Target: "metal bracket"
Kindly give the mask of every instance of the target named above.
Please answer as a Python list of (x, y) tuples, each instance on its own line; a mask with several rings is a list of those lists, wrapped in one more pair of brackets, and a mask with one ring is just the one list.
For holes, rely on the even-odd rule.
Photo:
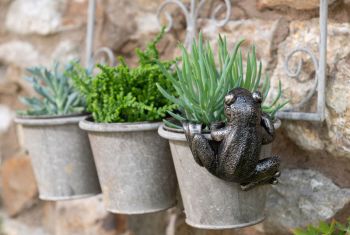
[[(320, 17), (319, 15), (320, 29), (319, 61), (318, 63), (317, 58), (312, 51), (307, 48), (297, 48), (295, 49), (287, 55), (285, 63), (285, 68), (287, 75), (293, 78), (297, 79), (301, 72), (303, 62), (300, 60), (298, 65), (296, 71), (292, 72), (288, 66), (289, 61), (296, 53), (301, 52), (308, 54), (311, 58), (315, 67), (315, 82), (313, 87), (303, 100), (289, 111), (281, 111), (277, 113), (277, 117), (283, 119), (297, 120), (314, 121), (323, 122), (325, 119), (325, 105), (326, 107), (325, 99), (326, 77), (327, 55), (327, 31), (328, 9), (328, 0), (320, 0)], [(303, 112), (299, 112), (293, 111), (302, 107), (311, 100), (311, 99), (317, 90), (317, 112), (313, 113)]]
[[(293, 56), (297, 53), (305, 53), (309, 55), (315, 67), (315, 82), (313, 87), (311, 90), (302, 101), (290, 110), (281, 111), (277, 113), (277, 117), (283, 119), (297, 120), (314, 121), (324, 121), (325, 117), (325, 87), (326, 81), (327, 49), (327, 29), (328, 7), (328, 0), (320, 0), (320, 38), (319, 55), (320, 59), (318, 62), (317, 58), (309, 48), (296, 48), (286, 56), (285, 67), (288, 76), (298, 79), (298, 75), (300, 75), (303, 63), (300, 60), (295, 72), (291, 71), (288, 65), (288, 63)], [(201, 0), (197, 6), (197, 0), (191, 0), (190, 10), (188, 10), (184, 3), (179, 0), (165, 0), (160, 6), (157, 13), (158, 19), (159, 20), (161, 14), (167, 5), (171, 4), (176, 5), (181, 9), (185, 16), (187, 25), (186, 32), (185, 46), (190, 48), (192, 40), (196, 37), (197, 29), (197, 24), (198, 14), (206, 1), (207, 0)], [(218, 12), (223, 6), (222, 4), (214, 10), (212, 16), (218, 27), (224, 26), (229, 20), (231, 13), (231, 0), (225, 0), (226, 10), (225, 20), (219, 21), (215, 18)], [(304, 106), (312, 97), (317, 92), (317, 113), (297, 112), (296, 110)], [(169, 13), (165, 12), (165, 15), (169, 23), (167, 28), (168, 30), (172, 27), (173, 19)]]
[[(320, 0), (320, 16), (319, 20), (320, 24), (320, 36), (319, 57), (319, 61), (312, 51), (307, 48), (300, 47), (295, 49), (287, 55), (285, 63), (285, 69), (288, 76), (298, 79), (298, 74), (299, 76), (304, 62), (300, 61), (295, 71), (291, 71), (288, 65), (288, 63), (293, 56), (297, 53), (305, 53), (309, 55), (315, 67), (315, 82), (313, 87), (303, 100), (292, 109), (278, 112), (276, 117), (283, 119), (298, 120), (313, 121), (317, 121), (321, 122), (325, 120), (325, 95), (326, 77), (327, 55), (327, 32), (328, 10), (328, 0)], [(168, 5), (174, 5), (180, 8), (185, 16), (187, 26), (186, 27), (186, 37), (184, 42), (185, 46), (189, 48), (194, 38), (196, 37), (198, 27), (197, 22), (200, 12), (207, 0), (191, 0), (190, 7), (189, 9), (181, 0), (165, 0), (159, 7), (157, 13), (158, 21), (160, 21), (160, 17), (162, 13)], [(113, 53), (110, 49), (105, 47), (98, 50), (94, 54), (93, 48), (95, 21), (96, 0), (89, 0), (87, 32), (86, 41), (86, 66), (91, 69), (94, 65), (96, 58), (102, 54), (105, 54), (108, 59), (110, 65), (115, 65), (115, 59)], [(216, 27), (222, 27), (228, 22), (231, 15), (231, 0), (224, 0), (225, 4), (221, 4), (214, 9), (211, 15), (211, 17)], [(305, 112), (298, 112), (294, 110), (301, 109), (312, 97), (317, 92), (317, 112), (313, 113)], [(168, 21), (168, 25), (167, 30), (169, 31), (173, 25), (173, 17), (167, 12), (164, 13)], [(222, 20), (217, 20), (217, 13), (225, 7), (226, 11), (225, 18)]]
[(107, 62), (106, 59), (101, 60), (101, 63), (107, 63), (113, 66), (116, 63), (115, 58), (113, 52), (110, 48), (104, 47), (98, 49), (95, 53), (93, 52), (95, 24), (96, 1), (96, 0), (89, 0), (88, 11), (87, 29), (86, 40), (86, 52), (85, 59), (86, 67), (90, 69), (94, 67), (96, 59), (100, 56), (104, 56), (107, 57)]
[[(197, 36), (197, 22), (199, 15), (200, 10), (201, 10), (206, 2), (206, 0), (200, 0), (197, 5), (197, 0), (191, 0), (190, 8), (188, 9), (184, 3), (180, 0), (165, 0), (158, 9), (157, 14), (159, 25), (160, 23), (160, 17), (162, 13), (168, 5), (174, 5), (180, 8), (186, 19), (186, 36), (184, 44), (187, 48), (191, 47), (193, 39)], [(212, 19), (216, 27), (220, 27), (224, 26), (228, 22), (231, 15), (231, 0), (224, 0), (225, 4), (221, 4), (216, 7), (213, 11), (211, 15), (211, 19)], [(165, 15), (168, 21), (167, 32), (171, 29), (173, 25), (173, 18), (168, 12), (164, 12)], [(217, 15), (222, 8), (226, 7), (226, 12), (224, 20), (218, 20)]]

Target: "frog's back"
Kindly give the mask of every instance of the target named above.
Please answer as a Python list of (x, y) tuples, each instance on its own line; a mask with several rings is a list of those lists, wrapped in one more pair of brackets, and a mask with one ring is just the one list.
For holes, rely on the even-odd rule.
[(223, 177), (230, 181), (238, 182), (247, 177), (254, 171), (257, 164), (259, 160), (259, 155), (261, 147), (261, 139), (256, 126), (248, 127), (240, 127), (236, 126), (231, 129), (230, 133), (226, 136), (221, 145), (221, 149), (222, 153), (220, 157), (222, 159), (218, 159), (219, 165), (218, 171), (225, 174), (220, 176)]

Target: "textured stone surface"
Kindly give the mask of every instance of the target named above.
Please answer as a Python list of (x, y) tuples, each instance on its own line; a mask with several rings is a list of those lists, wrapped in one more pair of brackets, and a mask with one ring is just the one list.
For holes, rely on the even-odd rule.
[(52, 235), (52, 234), (46, 231), (41, 227), (35, 227), (21, 223), (14, 219), (11, 219), (5, 218), (5, 215), (1, 215), (3, 216), (1, 217), (4, 222), (2, 224), (2, 232), (6, 235)]
[(0, 134), (4, 133), (4, 132), (8, 131), (9, 128), (11, 123), (13, 114), (10, 108), (4, 105), (0, 105)]
[(3, 203), (8, 214), (13, 216), (30, 207), (37, 201), (37, 187), (33, 172), (31, 166), (30, 158), (24, 155), (22, 156), (17, 156), (8, 160), (2, 165), (1, 170), (1, 175), (2, 195)]
[[(329, 26), (328, 61), (328, 77), (326, 99), (327, 106), (326, 124), (305, 122), (285, 122), (286, 134), (301, 147), (306, 150), (311, 151), (321, 151), (326, 149), (328, 153), (334, 156), (345, 156), (350, 157), (350, 148), (349, 135), (350, 131), (349, 120), (350, 115), (349, 110), (349, 68), (348, 57), (350, 53), (350, 48), (348, 45), (348, 38), (350, 31), (350, 24), (330, 22)], [(302, 59), (305, 63), (302, 72), (298, 78), (303, 82), (299, 82), (295, 79), (287, 77), (284, 67), (284, 62), (287, 55), (292, 49), (300, 46), (310, 48), (317, 56), (319, 31), (318, 21), (316, 19), (311, 21), (295, 21), (290, 24), (290, 33), (286, 40), (280, 44), (278, 51), (278, 60), (276, 68), (272, 77), (272, 94), (276, 94), (279, 79), (283, 85), (283, 97), (290, 100), (289, 107), (297, 104), (306, 96), (313, 86), (315, 69), (309, 57), (304, 53), (298, 53), (290, 60), (290, 68), (294, 70), (298, 60)], [(305, 110), (315, 111), (315, 99), (305, 106)]]
[(326, 148), (329, 153), (340, 156), (345, 156), (350, 158), (350, 76), (350, 61), (348, 57), (339, 61), (336, 65), (335, 74), (333, 78), (328, 80), (328, 84), (326, 96), (326, 101), (328, 109), (327, 121), (328, 137), (326, 141)]
[(34, 48), (32, 44), (28, 42), (18, 40), (15, 40), (0, 44), (0, 61), (6, 64), (13, 64), (19, 67), (25, 68), (36, 64), (41, 62), (38, 50)]
[(59, 30), (62, 22), (62, 14), (65, 8), (66, 4), (66, 0), (57, 0), (53, 1), (49, 0), (16, 0), (12, 2), (6, 17), (6, 25), (7, 29), (20, 34), (35, 34), (46, 35), (60, 31)]
[(348, 203), (350, 202), (350, 189), (341, 189), (328, 178), (318, 172), (310, 170), (290, 170), (284, 169), (280, 178), (280, 184), (275, 187), (273, 192), (269, 195), (269, 199), (267, 205), (269, 216), (264, 225), (268, 232), (282, 233), (296, 227), (304, 226), (310, 223), (316, 223), (320, 220), (326, 220), (331, 218)]
[(120, 49), (122, 45), (126, 43), (131, 35), (137, 31), (136, 27), (137, 13), (136, 8), (131, 7), (133, 1), (129, 1), (125, 0), (119, 1), (108, 0), (104, 2), (105, 17), (106, 17), (104, 25), (102, 27), (102, 33), (100, 36), (102, 46), (106, 46), (112, 49), (116, 50)]
[(57, 202), (56, 209), (56, 234), (65, 235), (115, 235), (119, 234), (117, 231), (117, 222), (114, 216), (106, 211), (103, 205), (102, 196), (91, 197), (91, 198), (69, 201)]
[[(262, 61), (263, 69), (264, 71), (271, 66), (270, 65), (271, 61), (274, 56), (274, 50), (279, 41), (283, 38), (286, 33), (280, 30), (281, 27), (287, 27), (281, 20), (272, 20), (246, 19), (248, 20), (229, 21), (229, 23), (223, 28), (215, 30), (213, 27), (213, 22), (210, 20), (204, 21), (203, 33), (205, 37), (209, 39), (215, 45), (214, 50), (217, 48), (217, 44), (218, 32), (222, 35), (227, 37), (229, 48), (233, 48), (235, 44), (238, 40), (244, 39), (245, 41), (242, 47), (243, 49), (243, 55), (245, 59), (247, 52), (253, 44), (256, 45), (257, 58)], [(276, 32), (279, 32), (279, 36), (275, 35)]]
[[(319, 0), (306, 0), (308, 1), (302, 0), (258, 0), (258, 5), (259, 3), (260, 7), (271, 7), (282, 6), (286, 6), (300, 10), (306, 10), (313, 9), (319, 7)], [(328, 0), (329, 4), (331, 4), (338, 0)]]
[[(9, 107), (13, 110), (21, 108), (17, 99), (18, 95), (30, 94), (30, 89), (21, 78), (25, 67), (41, 64), (52, 65), (52, 60), (57, 59), (64, 63), (70, 59), (84, 55), (87, 0), (0, 0), (0, 107)], [(350, 33), (349, 0), (329, 0), (329, 47), (328, 54), (327, 121), (322, 124), (302, 122), (284, 122), (282, 133), (287, 141), (281, 143), (278, 138), (273, 152), (282, 155), (282, 167), (310, 169), (321, 172), (338, 186), (350, 188), (350, 158), (344, 157), (349, 155), (350, 123), (349, 104), (349, 37)], [(199, 20), (199, 24), (203, 23), (206, 36), (215, 42), (218, 32), (228, 35), (228, 39), (232, 43), (244, 36), (247, 40), (247, 45), (256, 42), (258, 56), (263, 62), (264, 69), (273, 74), (272, 87), (277, 88), (277, 79), (282, 79), (286, 98), (290, 98), (295, 105), (311, 87), (314, 69), (307, 56), (298, 54), (291, 62), (291, 68), (298, 58), (303, 58), (305, 64), (301, 78), (304, 82), (300, 84), (287, 77), (283, 69), (283, 59), (290, 50), (296, 46), (309, 46), (317, 55), (318, 49), (318, 19), (309, 20), (318, 16), (318, 0), (303, 1), (281, 0), (242, 0), (233, 2), (232, 21), (225, 27), (217, 31), (212, 31), (208, 20)], [(29, 209), (21, 209), (15, 219), (9, 218), (2, 212), (3, 228), (10, 235), (54, 235), (56, 227), (61, 234), (104, 234), (114, 223), (117, 234), (144, 235), (146, 232), (153, 235), (170, 235), (169, 230), (174, 226), (177, 235), (265, 235), (263, 225), (238, 230), (210, 231), (194, 229), (184, 223), (184, 215), (178, 215), (175, 226), (168, 223), (175, 216), (164, 212), (156, 215), (131, 217), (128, 222), (127, 216), (106, 217), (94, 221), (92, 213), (96, 215), (105, 215), (102, 208), (87, 199), (88, 203), (75, 201), (58, 207), (64, 211), (56, 220), (56, 204), (40, 202)], [(110, 46), (117, 55), (122, 54), (127, 56), (127, 61), (135, 65), (134, 49), (145, 45), (159, 30), (155, 14), (157, 8), (163, 0), (105, 0), (98, 1), (96, 15), (95, 48), (102, 46)], [(332, 204), (326, 204), (327, 195), (322, 199), (319, 191), (306, 195), (301, 184), (292, 186), (282, 186), (281, 191), (287, 188), (291, 188), (288, 193), (280, 194), (278, 188), (273, 196), (291, 207), (286, 209), (284, 204), (275, 205), (285, 209), (282, 215), (293, 211), (286, 220), (278, 214), (277, 208), (272, 207), (276, 222), (272, 221), (263, 224), (276, 234), (285, 234), (294, 221), (298, 224), (303, 217), (306, 222), (320, 220), (323, 211), (339, 214), (349, 215), (349, 206), (339, 210)], [(20, 150), (15, 125), (8, 126), (8, 110), (0, 108), (0, 147), (0, 154), (3, 162), (16, 154)], [(185, 25), (184, 18), (180, 10), (170, 7), (174, 19), (175, 27), (159, 45), (160, 52), (167, 58), (172, 58), (177, 43), (183, 39)], [(348, 195), (337, 194), (344, 191), (330, 183), (324, 183), (334, 191), (324, 190), (339, 201), (346, 200)], [(209, 17), (211, 8), (220, 1), (208, 0), (199, 16)], [(305, 198), (302, 210), (295, 201), (289, 203), (289, 198), (295, 199), (299, 195)], [(304, 110), (315, 109), (314, 99)], [(305, 175), (288, 171), (288, 176), (296, 175), (301, 178)], [(316, 209), (317, 213), (311, 214), (307, 207)], [(311, 186), (311, 179), (304, 184)], [(316, 174), (314, 178), (318, 180), (320, 175)], [(305, 219), (306, 215), (310, 216), (309, 221)], [(313, 203), (310, 207), (305, 202)], [(16, 200), (18, 194), (11, 198)], [(185, 0), (188, 7), (189, 1)]]
[(56, 60), (59, 61), (64, 64), (68, 63), (68, 61), (75, 60), (79, 59), (79, 50), (81, 49), (79, 44), (76, 42), (75, 42), (68, 40), (63, 40), (65, 41), (61, 41), (56, 47), (51, 56), (52, 60), (51, 58), (52, 61)]
[(281, 165), (282, 169), (287, 168), (312, 169), (321, 173), (332, 180), (337, 186), (344, 188), (350, 188), (350, 158), (338, 157), (333, 156), (325, 151), (306, 151), (302, 149), (298, 146), (285, 134), (287, 130), (283, 128), (285, 121), (283, 121), (281, 129), (277, 131), (277, 137), (273, 145), (272, 152), (277, 155), (281, 157)]
[(0, 233), (3, 235), (52, 235), (56, 234), (50, 221), (55, 221), (55, 212), (54, 210), (55, 206), (55, 202), (48, 202), (38, 201), (34, 206), (27, 210), (22, 212), (17, 216), (13, 218), (9, 217), (6, 212), (0, 209), (1, 225), (1, 230), (4, 234)]

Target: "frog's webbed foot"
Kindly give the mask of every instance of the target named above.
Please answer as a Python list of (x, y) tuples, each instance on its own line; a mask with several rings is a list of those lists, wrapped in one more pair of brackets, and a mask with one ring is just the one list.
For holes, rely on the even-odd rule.
[(204, 166), (206, 168), (211, 172), (216, 169), (216, 159), (215, 155), (216, 156), (215, 152), (212, 147), (209, 140), (203, 135), (201, 134), (201, 130), (202, 126), (198, 124), (187, 123), (183, 123), (183, 126), (187, 140), (189, 143), (193, 156), (195, 160), (200, 166)]
[(187, 122), (183, 122), (182, 124), (183, 128), (187, 141), (192, 142), (193, 139), (196, 134), (201, 134), (202, 130), (202, 125), (200, 124), (191, 123)]
[(255, 187), (256, 186), (260, 185), (269, 184), (275, 185), (279, 182), (277, 178), (280, 176), (280, 172), (276, 172), (275, 176), (271, 178), (266, 179), (261, 181), (246, 183), (244, 183), (240, 185), (242, 190), (245, 191), (247, 191)]
[(278, 180), (277, 179), (280, 175), (279, 167), (280, 163), (279, 157), (275, 156), (275, 157), (266, 158), (259, 161), (259, 162), (256, 167), (255, 171), (245, 182), (241, 184), (241, 189), (245, 191), (246, 191), (253, 188), (258, 185), (267, 184), (277, 184)]
[(272, 143), (275, 137), (275, 131), (274, 127), (273, 122), (267, 113), (263, 113), (261, 117), (261, 125), (263, 129), (262, 136), (262, 144), (267, 144)]
[(200, 159), (197, 154), (196, 155), (193, 146), (194, 138), (196, 134), (201, 134), (201, 125), (193, 124), (194, 123), (183, 122), (182, 124), (185, 135), (188, 142), (191, 150), (193, 154), (194, 159), (198, 165), (199, 164), (200, 166), (204, 166), (203, 165)]

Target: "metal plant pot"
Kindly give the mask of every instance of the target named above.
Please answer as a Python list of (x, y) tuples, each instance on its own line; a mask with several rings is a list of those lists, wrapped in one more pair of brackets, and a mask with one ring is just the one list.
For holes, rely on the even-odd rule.
[(80, 121), (80, 127), (88, 132), (103, 194), (105, 206), (107, 210), (114, 213), (129, 214), (141, 214), (155, 212), (167, 209), (176, 205), (176, 193), (177, 185), (174, 167), (171, 158), (169, 147), (166, 140), (162, 139), (156, 132), (161, 123), (117, 123), (111, 124), (95, 123), (88, 120)]
[(57, 201), (58, 200), (67, 200), (81, 198), (95, 195), (101, 192), (94, 161), (92, 155), (87, 134), (79, 128), (78, 123), (86, 116), (58, 116), (54, 117), (18, 117), (14, 120), (23, 127), (24, 142), (25, 148), (29, 151), (35, 176), (38, 186), (40, 199)]
[[(162, 124), (158, 130), (160, 136), (169, 140), (172, 155), (186, 216), (186, 223), (196, 228), (209, 229), (221, 229), (240, 228), (253, 225), (259, 223), (265, 219), (265, 203), (267, 193), (271, 186), (269, 185), (259, 186), (247, 191), (242, 191), (239, 184), (224, 181), (210, 174), (205, 168), (200, 166), (196, 163), (183, 133), (178, 133), (164, 129)], [(263, 145), (260, 158), (270, 157), (271, 153), (271, 145)]]

